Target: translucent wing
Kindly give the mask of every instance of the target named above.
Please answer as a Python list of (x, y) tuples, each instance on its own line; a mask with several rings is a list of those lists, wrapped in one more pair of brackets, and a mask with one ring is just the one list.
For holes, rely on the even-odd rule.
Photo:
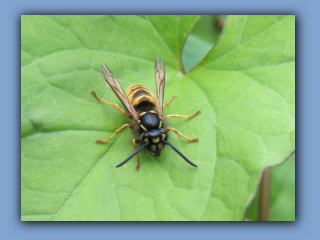
[(160, 58), (156, 58), (155, 65), (155, 74), (157, 93), (157, 107), (160, 118), (163, 118), (163, 109), (164, 93), (166, 74), (164, 62)]
[(122, 103), (123, 105), (131, 115), (133, 120), (134, 120), (136, 123), (139, 118), (139, 116), (126, 95), (123, 90), (121, 86), (117, 80), (112, 73), (105, 64), (102, 63), (101, 68), (102, 73), (106, 81), (110, 87), (111, 88)]

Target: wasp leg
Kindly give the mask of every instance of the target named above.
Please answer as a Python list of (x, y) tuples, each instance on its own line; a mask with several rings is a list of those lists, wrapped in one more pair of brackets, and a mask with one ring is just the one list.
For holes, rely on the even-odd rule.
[(112, 105), (113, 106), (118, 110), (123, 113), (128, 117), (131, 117), (131, 115), (126, 112), (122, 109), (116, 104), (110, 103), (102, 99), (98, 96), (96, 94), (93, 90), (92, 92), (97, 99), (109, 105)]
[(178, 135), (181, 137), (183, 137), (190, 142), (197, 142), (200, 140), (198, 139), (190, 139), (185, 136), (175, 129), (170, 127), (170, 128), (167, 129), (166, 132), (170, 132), (168, 131), (172, 130)]
[(181, 118), (179, 117), (188, 118), (192, 118), (196, 116), (201, 113), (201, 111), (197, 111), (194, 115), (189, 116), (177, 115), (168, 115), (163, 118), (166, 119), (169, 117), (177, 117)]
[(116, 134), (118, 134), (123, 128), (128, 127), (132, 128), (133, 127), (128, 124), (126, 124), (122, 126), (122, 127), (115, 131), (115, 133), (109, 138), (105, 140), (96, 140), (97, 143), (103, 143), (107, 142), (112, 139), (115, 135)]
[[(138, 139), (133, 139), (133, 145), (135, 150), (137, 150), (137, 148), (136, 143), (140, 143), (141, 141)], [(139, 170), (140, 164), (140, 160), (138, 154), (136, 154), (137, 158), (137, 163), (136, 170)]]
[(171, 99), (167, 102), (163, 104), (163, 108), (164, 110), (165, 106), (172, 102), (174, 99), (175, 97), (176, 99), (176, 95), (173, 95)]

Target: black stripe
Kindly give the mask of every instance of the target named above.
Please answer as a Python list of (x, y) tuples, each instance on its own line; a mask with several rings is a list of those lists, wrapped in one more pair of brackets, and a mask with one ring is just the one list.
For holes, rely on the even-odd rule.
[(126, 95), (130, 95), (135, 91), (141, 88), (142, 89), (149, 90), (147, 88), (142, 85), (133, 85), (129, 90), (131, 91), (127, 93), (129, 94)]
[(152, 95), (148, 92), (150, 91), (141, 90), (139, 90), (134, 94), (133, 99), (135, 99), (141, 96), (146, 95), (151, 97), (152, 99)]

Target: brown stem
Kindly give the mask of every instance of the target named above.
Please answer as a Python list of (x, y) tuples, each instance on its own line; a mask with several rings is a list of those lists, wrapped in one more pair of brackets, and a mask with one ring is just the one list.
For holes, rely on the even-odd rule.
[(263, 175), (261, 181), (260, 189), (259, 206), (258, 221), (268, 221), (269, 217), (270, 196), (270, 192), (271, 176), (271, 167), (268, 167), (264, 170)]

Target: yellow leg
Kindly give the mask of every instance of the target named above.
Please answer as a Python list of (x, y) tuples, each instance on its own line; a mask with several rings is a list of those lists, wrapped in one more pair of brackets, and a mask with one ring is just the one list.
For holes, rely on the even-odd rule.
[[(139, 170), (140, 164), (140, 160), (138, 154), (136, 154), (137, 158), (137, 163), (136, 170)], [(137, 143), (138, 142), (139, 144), (140, 140), (136, 139), (133, 139), (133, 141), (134, 149), (137, 150), (136, 142)]]
[(175, 129), (170, 127), (170, 128), (167, 129), (166, 132), (170, 132), (168, 131), (172, 130), (178, 135), (181, 137), (183, 137), (190, 142), (197, 142), (200, 140), (198, 139), (190, 139), (185, 136)]
[(163, 108), (164, 109), (166, 105), (167, 105), (173, 101), (173, 100), (176, 96), (177, 95), (173, 95), (172, 97), (168, 102), (164, 103)]
[(122, 127), (115, 131), (115, 133), (109, 138), (105, 140), (96, 140), (97, 143), (105, 143), (112, 139), (115, 135), (116, 134), (118, 134), (123, 128), (128, 127), (133, 128), (128, 124), (123, 125)]
[(189, 116), (177, 115), (169, 115), (165, 116), (164, 120), (165, 119), (167, 119), (169, 117), (177, 117), (181, 118), (179, 117), (188, 118), (192, 118), (196, 116), (201, 113), (201, 111), (197, 111), (194, 115)]
[(122, 109), (116, 104), (110, 103), (102, 99), (98, 96), (96, 94), (93, 90), (92, 92), (97, 99), (109, 105), (112, 105), (113, 106), (118, 110), (123, 113), (128, 117), (131, 117), (131, 115), (126, 112)]

